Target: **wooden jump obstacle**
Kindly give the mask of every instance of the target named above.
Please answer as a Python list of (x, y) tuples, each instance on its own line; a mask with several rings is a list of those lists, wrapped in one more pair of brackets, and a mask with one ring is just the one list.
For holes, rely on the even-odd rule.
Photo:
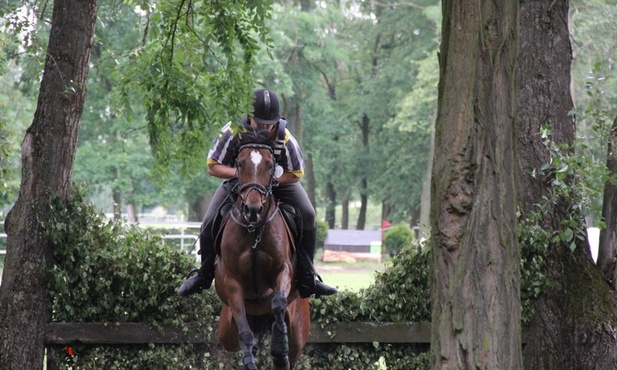
[[(205, 337), (202, 333), (196, 330), (185, 331), (179, 328), (171, 326), (155, 326), (142, 323), (63, 323), (56, 322), (48, 324), (45, 337), (45, 345), (68, 345), (77, 343), (95, 345), (152, 344), (214, 343), (214, 339)], [(327, 328), (322, 328), (317, 325), (312, 325), (308, 343), (371, 343), (375, 342), (386, 343), (430, 343), (430, 324), (409, 322), (403, 323), (345, 322), (330, 324)]]

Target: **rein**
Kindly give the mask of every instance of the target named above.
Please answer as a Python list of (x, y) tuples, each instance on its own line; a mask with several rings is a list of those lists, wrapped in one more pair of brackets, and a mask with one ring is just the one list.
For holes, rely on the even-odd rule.
[[(243, 227), (251, 234), (255, 235), (254, 243), (251, 247), (253, 285), (253, 289), (256, 294), (258, 293), (257, 278), (257, 255), (256, 250), (258, 245), (261, 241), (266, 225), (274, 219), (278, 212), (280, 212), (278, 202), (276, 202), (273, 196), (272, 189), (274, 182), (274, 170), (272, 169), (270, 176), (270, 181), (267, 187), (255, 182), (251, 182), (241, 185), (237, 191), (241, 202), (235, 202), (231, 213), (230, 214), (232, 220), (238, 225)], [(271, 200), (265, 214), (270, 216), (263, 219), (256, 224), (248, 222), (245, 216), (239, 208), (239, 204), (244, 204), (249, 193), (254, 190), (258, 191), (261, 197), (261, 201), (262, 205)], [(239, 152), (246, 148), (255, 149), (267, 149), (274, 156), (271, 146), (260, 144), (247, 144), (239, 147)]]
[[(236, 212), (240, 213), (240, 217), (243, 217), (237, 206), (236, 202), (230, 215), (232, 220), (237, 224), (245, 228), (250, 233), (255, 235), (254, 242), (250, 249), (252, 260), (252, 266), (253, 264), (252, 273), (253, 291), (257, 294), (258, 292), (257, 277), (257, 255), (256, 251), (258, 245), (261, 241), (266, 224), (273, 220), (279, 211), (280, 212), (278, 202), (275, 203), (275, 208), (271, 213), (270, 210), (272, 207), (268, 207), (269, 217), (256, 225), (243, 222), (240, 219), (236, 214)], [(273, 198), (272, 194), (269, 196)]]

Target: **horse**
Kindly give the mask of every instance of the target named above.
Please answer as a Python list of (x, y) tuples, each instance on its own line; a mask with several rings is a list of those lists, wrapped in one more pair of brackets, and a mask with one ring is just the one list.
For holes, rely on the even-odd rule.
[(237, 197), (220, 233), (220, 249), (215, 265), (215, 289), (223, 304), (218, 325), (218, 337), (225, 350), (234, 352), (241, 349), (243, 356), (243, 370), (257, 370), (255, 357), (260, 339), (270, 332), (270, 352), (273, 370), (293, 369), (307, 341), (310, 327), (309, 299), (301, 299), (294, 282), (294, 267), (292, 261), (294, 250), (294, 240), (273, 194), (275, 164), (272, 142), (263, 139), (264, 134), (254, 136), (252, 132), (243, 132), (236, 162), (238, 182)]

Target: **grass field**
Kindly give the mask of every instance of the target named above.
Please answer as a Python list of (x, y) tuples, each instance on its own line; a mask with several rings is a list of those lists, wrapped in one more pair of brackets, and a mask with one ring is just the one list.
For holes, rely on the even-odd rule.
[(384, 272), (387, 263), (357, 262), (353, 263), (335, 262), (322, 262), (319, 252), (315, 258), (315, 267), (326, 284), (336, 287), (340, 290), (348, 290), (356, 292), (363, 288), (367, 288), (375, 281), (375, 272)]
[[(364, 288), (368, 288), (374, 281), (376, 271), (382, 272), (385, 268), (385, 263), (371, 263), (367, 262), (345, 263), (339, 263), (321, 262), (321, 255), (318, 254), (315, 259), (315, 267), (325, 283), (335, 287), (340, 290), (348, 290), (356, 292)], [(2, 267), (2, 262), (0, 259), (0, 283), (1, 285)]]

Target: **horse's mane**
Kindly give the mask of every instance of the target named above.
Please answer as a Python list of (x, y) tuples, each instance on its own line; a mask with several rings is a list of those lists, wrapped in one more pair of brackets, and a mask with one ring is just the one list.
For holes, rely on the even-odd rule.
[(238, 134), (239, 141), (237, 147), (237, 151), (241, 147), (248, 144), (253, 144), (266, 145), (270, 147), (270, 148), (274, 148), (275, 142), (269, 138), (271, 132), (266, 130), (249, 129)]

